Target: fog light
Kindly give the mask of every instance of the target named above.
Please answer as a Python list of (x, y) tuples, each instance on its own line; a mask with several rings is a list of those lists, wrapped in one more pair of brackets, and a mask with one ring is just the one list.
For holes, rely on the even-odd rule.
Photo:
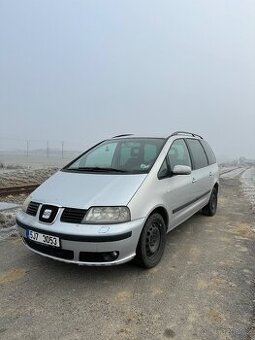
[(119, 255), (119, 252), (117, 251), (114, 251), (110, 252), (80, 252), (79, 256), (79, 260), (83, 262), (111, 262), (117, 259)]
[(119, 252), (115, 251), (112, 252), (104, 253), (103, 254), (104, 261), (109, 262), (116, 260), (119, 255)]

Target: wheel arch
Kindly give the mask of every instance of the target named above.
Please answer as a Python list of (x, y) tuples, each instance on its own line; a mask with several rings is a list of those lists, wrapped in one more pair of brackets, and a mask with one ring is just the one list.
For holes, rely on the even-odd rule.
[[(162, 206), (157, 206), (149, 213), (147, 217), (140, 235), (136, 248), (136, 256), (134, 260), (137, 264), (145, 268), (151, 268), (155, 266), (160, 260), (163, 254), (165, 246), (166, 240), (166, 235), (168, 223), (168, 219), (169, 221), (167, 210)], [(146, 256), (144, 252), (146, 247), (144, 244), (145, 240), (145, 236), (147, 240), (148, 230), (148, 226), (146, 231), (146, 229), (145, 229), (146, 233), (144, 233), (144, 229), (149, 218), (155, 214), (159, 214), (161, 216), (165, 223), (165, 228), (164, 228), (162, 223), (160, 223), (160, 226), (162, 234), (161, 233), (159, 248), (156, 249), (157, 253), (156, 254), (152, 254), (152, 257), (156, 256), (153, 262), (149, 263), (154, 259), (147, 258), (147, 254)], [(165, 229), (163, 232), (163, 228)]]
[(216, 188), (218, 194), (219, 184), (217, 181), (216, 183), (215, 183), (213, 188)]
[(160, 214), (162, 217), (165, 223), (166, 229), (167, 232), (169, 221), (169, 216), (167, 211), (163, 206), (159, 206), (155, 208), (151, 211), (146, 220), (147, 221), (150, 216), (156, 213)]

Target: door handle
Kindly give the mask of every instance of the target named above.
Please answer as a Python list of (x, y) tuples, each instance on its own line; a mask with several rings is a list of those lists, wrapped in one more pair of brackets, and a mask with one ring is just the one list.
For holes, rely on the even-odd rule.
[(213, 175), (213, 173), (211, 172), (209, 172), (209, 177), (212, 177)]
[(196, 177), (195, 179), (194, 177), (192, 180), (192, 183), (196, 183), (197, 181)]

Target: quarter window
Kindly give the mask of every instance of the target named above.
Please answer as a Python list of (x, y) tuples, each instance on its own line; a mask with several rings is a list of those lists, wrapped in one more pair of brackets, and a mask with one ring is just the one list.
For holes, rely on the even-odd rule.
[(194, 139), (186, 139), (188, 146), (190, 150), (193, 163), (193, 166), (194, 170), (208, 166), (208, 163), (206, 155), (204, 150), (201, 144), (198, 140)]
[(206, 141), (202, 140), (201, 142), (204, 148), (207, 155), (207, 156), (209, 163), (209, 164), (213, 164), (216, 163), (216, 158), (214, 154), (214, 153), (209, 145)]
[(169, 168), (167, 164), (166, 159), (165, 159), (161, 166), (161, 167), (158, 173), (158, 178), (161, 179), (167, 177), (169, 174)]

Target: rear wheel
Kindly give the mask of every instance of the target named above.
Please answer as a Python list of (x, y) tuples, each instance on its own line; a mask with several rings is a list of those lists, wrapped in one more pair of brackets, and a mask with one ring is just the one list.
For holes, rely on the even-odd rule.
[(202, 210), (203, 214), (208, 216), (212, 216), (216, 214), (217, 208), (218, 195), (218, 191), (216, 187), (214, 187), (211, 194), (210, 199), (208, 203)]
[(146, 222), (141, 234), (137, 249), (135, 261), (139, 265), (146, 268), (152, 268), (158, 264), (163, 254), (165, 246), (166, 238), (166, 228), (164, 220), (160, 214), (156, 213), (151, 215)]

